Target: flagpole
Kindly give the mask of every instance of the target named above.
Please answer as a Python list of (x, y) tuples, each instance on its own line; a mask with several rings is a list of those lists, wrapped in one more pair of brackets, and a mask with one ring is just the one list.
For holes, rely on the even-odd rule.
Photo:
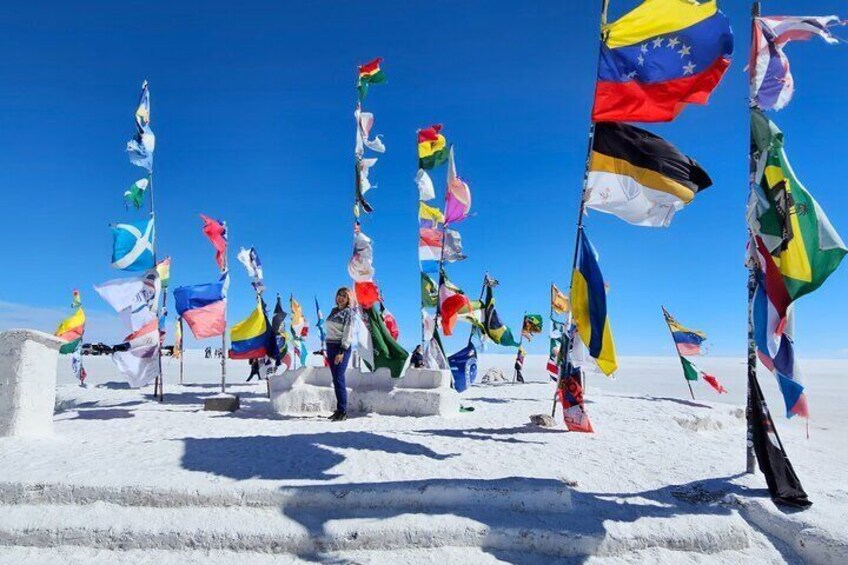
[(182, 386), (184, 383), (184, 363), (185, 351), (184, 346), (183, 321), (182, 316), (179, 317), (180, 341), (179, 347), (180, 349), (180, 365), (179, 384)]
[[(442, 228), (442, 237), (440, 253), (440, 257), (438, 265), (439, 279), (437, 289), (437, 297), (436, 312), (434, 324), (434, 331), (437, 331), (439, 322), (441, 318), (441, 289), (445, 280), (444, 271), (444, 261), (445, 241), (448, 224), (446, 218)], [(449, 187), (446, 186), (443, 208), (446, 209), (448, 198)], [(453, 143), (449, 148), (449, 159), (452, 157), (451, 152), (452, 154)], [(450, 163), (448, 163), (448, 176), (450, 169)]]
[[(524, 337), (524, 325), (527, 314), (526, 309), (523, 314), (520, 332), (520, 336), (516, 358), (516, 364), (521, 353), (521, 348), (523, 343)], [(514, 370), (512, 384), (515, 384), (518, 372), (518, 370), (514, 365)]]
[[(672, 342), (676, 344), (669, 320), (670, 315), (663, 305), (661, 307), (662, 311), (669, 330), (670, 335), (672, 339)], [(688, 378), (684, 378), (688, 386), (692, 400), (696, 400), (691, 383)], [(677, 351), (678, 355), (681, 359), (682, 364), (682, 356), (678, 349)], [(686, 376), (684, 371), (684, 377)]]
[[(753, 319), (753, 303), (757, 285), (755, 268), (749, 258), (747, 288), (747, 383), (746, 422), (746, 472), (752, 475), (755, 471), (755, 456), (753, 440), (754, 416), (755, 409), (753, 401), (753, 394), (752, 381), (756, 380), (757, 366), (756, 346)], [(754, 152), (755, 143), (753, 137), (752, 120), (749, 106), (749, 191), (756, 172), (756, 162)], [(754, 40), (754, 32), (755, 18), (760, 17), (760, 1), (752, 2), (751, 14), (752, 44)], [(754, 79), (754, 71), (749, 69), (749, 91), (751, 93)]]
[[(576, 228), (572, 265), (569, 277), (573, 274), (577, 264), (577, 255), (580, 238), (583, 227), (583, 220), (585, 208), (585, 195), (588, 184), (589, 167), (595, 131), (595, 122), (590, 119), (590, 123), (585, 163)], [(610, 0), (601, 0), (601, 8), (599, 38), (599, 43), (603, 43), (603, 28), (607, 23), (607, 17)], [(571, 317), (570, 314), (565, 330), (569, 335), (569, 345), (563, 358), (563, 365), (567, 366), (570, 355), (570, 350), (573, 344), (574, 332), (571, 328)], [(585, 399), (586, 391), (582, 368), (579, 375)], [(599, 68), (601, 52), (599, 44), (597, 69)], [(556, 390), (554, 396), (554, 412), (556, 404)], [(597, 79), (594, 86), (597, 91)]]
[[(226, 367), (227, 349), (226, 342), (227, 320), (227, 301), (225, 298), (224, 305), (224, 328), (221, 337), (222, 350), (221, 359), (221, 393), (226, 394)], [(226, 245), (224, 251), (222, 273), (223, 274), (228, 272), (228, 251), (229, 245)], [(229, 241), (229, 236), (228, 227), (224, 221), (223, 224), (224, 232)]]
[[(485, 292), (486, 286), (486, 282), (488, 278), (488, 270), (484, 274), (483, 282), (478, 300), (478, 302), (482, 302)], [(470, 331), (468, 340), (467, 345), (471, 345), (472, 343), (474, 332), (476, 327), (472, 322), (472, 326)]]

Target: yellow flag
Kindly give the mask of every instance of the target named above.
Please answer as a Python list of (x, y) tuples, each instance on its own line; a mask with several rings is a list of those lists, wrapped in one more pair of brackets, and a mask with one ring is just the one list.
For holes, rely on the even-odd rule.
[(419, 205), (419, 219), (424, 220), (428, 220), (439, 223), (444, 223), (444, 216), (441, 210), (435, 207), (431, 207), (422, 201)]
[(561, 292), (555, 284), (551, 284), (551, 307), (554, 313), (559, 314), (566, 314), (569, 312), (570, 306), (568, 297)]

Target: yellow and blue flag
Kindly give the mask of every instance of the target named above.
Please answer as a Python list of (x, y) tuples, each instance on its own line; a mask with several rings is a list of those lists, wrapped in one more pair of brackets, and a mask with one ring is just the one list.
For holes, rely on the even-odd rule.
[(578, 233), (578, 248), (576, 266), (572, 277), (570, 298), (574, 321), (581, 339), (587, 345), (590, 354), (596, 361), (604, 375), (611, 375), (617, 368), (617, 363), (611, 327), (607, 311), (605, 283), (597, 261), (596, 252), (581, 228)]
[(253, 312), (245, 319), (232, 327), (231, 332), (231, 348), (228, 356), (232, 359), (247, 359), (260, 358), (269, 354), (268, 349), (269, 336), (268, 332), (269, 326), (262, 304), (261, 300), (257, 300), (257, 305)]

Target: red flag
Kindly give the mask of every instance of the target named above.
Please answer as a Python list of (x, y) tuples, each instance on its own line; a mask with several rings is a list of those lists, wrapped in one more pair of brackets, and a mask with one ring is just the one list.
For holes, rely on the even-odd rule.
[(385, 310), (382, 315), (385, 324), (389, 332), (393, 339), (397, 340), (399, 337), (399, 328), (396, 320), (392, 313), (387, 310)]
[(563, 408), (563, 418), (568, 430), (574, 432), (594, 433), (592, 425), (584, 406), (583, 393), (582, 387), (578, 379), (579, 371), (565, 376), (560, 380), (559, 387), (557, 391), (557, 397)]
[(379, 290), (376, 284), (371, 281), (365, 281), (363, 282), (355, 282), (354, 286), (355, 290), (356, 299), (358, 303), (362, 308), (367, 309), (371, 308), (379, 299)]
[(718, 382), (717, 378), (711, 375), (701, 372), (703, 378), (712, 388), (716, 390), (719, 394), (729, 392)]
[(227, 246), (227, 234), (226, 225), (222, 222), (217, 221), (202, 214), (199, 214), (204, 223), (202, 230), (204, 234), (212, 244), (216, 251), (216, 261), (222, 272), (225, 268), (225, 258)]

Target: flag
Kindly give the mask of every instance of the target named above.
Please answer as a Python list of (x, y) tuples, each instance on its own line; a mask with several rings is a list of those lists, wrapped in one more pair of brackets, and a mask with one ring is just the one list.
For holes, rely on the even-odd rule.
[(442, 124), (434, 124), (432, 126), (418, 130), (418, 145), (419, 169), (426, 170), (432, 169), (446, 162), (448, 158), (448, 150), (445, 138), (441, 133), (442, 128)]
[(155, 149), (155, 136), (150, 126), (150, 96), (147, 81), (144, 81), (138, 105), (135, 114), (136, 133), (132, 139), (128, 141), (126, 149), (129, 155), (130, 162), (135, 165), (146, 169), (148, 172), (152, 170), (153, 154)]
[(83, 365), (81, 352), (81, 348), (76, 348), (71, 354), (71, 364), (74, 377), (80, 382), (80, 386), (84, 386), (84, 383), (87, 376), (87, 373)]
[(222, 222), (211, 218), (200, 213), (203, 224), (202, 232), (208, 239), (216, 251), (216, 262), (221, 271), (226, 270), (226, 256), (228, 241), (226, 222)]
[(153, 381), (159, 374), (159, 339), (158, 322), (154, 319), (142, 328), (126, 337), (124, 343), (116, 346), (112, 358), (119, 371), (128, 382), (132, 388), (138, 388), (146, 385)]
[(469, 215), (471, 207), (471, 194), (468, 185), (456, 175), (453, 146), (449, 151), (447, 185), (445, 208), (445, 224), (455, 223), (463, 220)]
[(697, 381), (700, 372), (696, 366), (690, 361), (686, 358), (682, 356), (679, 357), (683, 368), (685, 380), (690, 381)]
[(795, 175), (785, 153), (783, 133), (759, 111), (752, 111), (752, 133), (759, 155), (756, 177), (758, 183), (753, 185), (748, 214), (749, 227), (754, 235), (759, 236), (770, 253), (784, 281), (791, 301), (817, 289), (839, 265), (848, 250), (822, 209)]
[(145, 271), (154, 267), (153, 245), (154, 231), (154, 219), (144, 221), (122, 224), (117, 224), (112, 228), (113, 240), (112, 267), (122, 270), (133, 271)]
[(707, 338), (706, 334), (702, 331), (689, 329), (681, 324), (663, 307), (662, 310), (678, 352), (680, 356), (693, 355), (702, 355), (701, 345)]
[(757, 273), (757, 284), (753, 304), (753, 320), (755, 341), (759, 359), (776, 377), (785, 404), (787, 418), (797, 415), (805, 418), (809, 417), (807, 402), (801, 373), (794, 351), (794, 325), (791, 299), (777, 266), (760, 238), (756, 238), (755, 243), (759, 259), (760, 268)]
[(830, 44), (837, 44), (840, 40), (830, 32), (829, 27), (844, 24), (837, 15), (819, 17), (797, 16), (775, 16), (755, 18), (748, 71), (750, 75), (751, 99), (756, 106), (764, 110), (780, 110), (788, 104), (794, 93), (794, 80), (790, 70), (789, 60), (783, 51), (784, 46), (791, 40), (807, 40), (817, 35)]
[(518, 343), (515, 339), (510, 329), (501, 322), (494, 306), (493, 286), (486, 285), (486, 292), (484, 302), (484, 318), (483, 323), (486, 336), (495, 343), (504, 346), (513, 346), (517, 347)]
[(488, 272), (484, 274), (484, 284), (483, 282), (484, 287), (493, 288), (499, 286), (499, 281), (490, 276)]
[(477, 372), (477, 352), (475, 346), (469, 343), (466, 347), (448, 357), (448, 362), (453, 378), (454, 389), (459, 393), (464, 391), (476, 380)]
[(418, 247), (419, 257), (419, 261), (440, 261), (442, 255), (443, 235), (440, 230), (432, 228), (419, 228), (419, 242)]
[(141, 208), (144, 196), (149, 184), (149, 179), (146, 177), (135, 182), (123, 195), (128, 206), (131, 205), (137, 210)]
[(373, 370), (380, 368), (388, 368), (393, 378), (399, 378), (408, 357), (408, 352), (393, 339), (377, 309), (372, 307), (361, 310), (367, 318), (367, 325), (373, 349), (373, 360), (369, 367)]
[(143, 129), (149, 127), (151, 115), (150, 108), (150, 96), (148, 82), (145, 80), (142, 85), (142, 89), (135, 115), (135, 122), (138, 129)]
[(378, 135), (371, 139), (370, 135), (374, 122), (374, 117), (372, 113), (360, 111), (358, 108), (355, 112), (355, 118), (357, 122), (357, 134), (355, 152), (356, 156), (362, 156), (364, 152), (364, 146), (378, 153), (384, 153), (386, 149)]
[(271, 327), (272, 331), (275, 335), (279, 335), (285, 331), (284, 324), (287, 314), (283, 309), (281, 304), (281, 300), (278, 294), (272, 320)]
[(595, 126), (587, 183), (586, 207), (616, 216), (633, 225), (656, 227), (668, 227), (675, 213), (691, 202), (697, 193), (711, 186), (712, 181), (706, 171), (696, 162), (662, 138), (642, 129), (625, 124), (611, 123), (599, 123)]
[(424, 356), (424, 365), (426, 369), (445, 370), (449, 370), (450, 366), (449, 362), (445, 354), (438, 331), (434, 327), (434, 330), (425, 349)]
[(461, 234), (458, 231), (446, 228), (443, 235), (444, 246), (443, 259), (446, 262), (451, 263), (467, 259), (467, 255), (463, 254)]
[(428, 205), (423, 201), (419, 203), (419, 220), (425, 220), (434, 224), (433, 227), (437, 224), (442, 224), (446, 221), (444, 215), (440, 209)]
[(60, 354), (69, 354), (74, 352), (80, 347), (84, 331), (86, 317), (81, 305), (67, 318), (60, 323), (54, 333), (58, 338), (67, 342), (60, 347)]
[(422, 272), (421, 275), (421, 300), (422, 306), (429, 307), (436, 307), (438, 303), (438, 291), (436, 283), (426, 273)]
[(525, 314), (522, 323), (522, 335), (528, 339), (532, 339), (532, 336), (541, 333), (543, 330), (543, 317), (538, 314)]
[(680, 0), (647, 0), (617, 20), (604, 26), (592, 118), (594, 122), (611, 121), (659, 122), (673, 120), (687, 104), (706, 104), (711, 93), (717, 86), (729, 65), (733, 47), (733, 38), (728, 18), (718, 10), (715, 0), (700, 3)]
[(552, 283), (551, 286), (551, 310), (556, 314), (568, 314), (570, 307), (568, 297), (560, 291), (556, 285)]
[(138, 331), (156, 317), (156, 307), (162, 283), (156, 270), (149, 270), (141, 276), (110, 280), (94, 287), (95, 291), (118, 313), (122, 321), (130, 332)]
[(356, 231), (354, 235), (354, 242), (352, 255), (348, 265), (348, 273), (354, 281), (360, 282), (372, 280), (375, 272), (373, 265), (373, 255), (372, 240), (365, 234), (360, 231)]
[(319, 334), (319, 338), (323, 348), (325, 340), (324, 317), (316, 297), (314, 299), (317, 319), (316, 326)]
[(754, 375), (749, 375), (749, 385), (751, 392), (751, 404), (749, 405), (753, 412), (752, 440), (757, 459), (759, 469), (764, 474), (772, 500), (777, 504), (784, 504), (797, 507), (807, 507), (811, 505), (805, 492), (782, 445), (759, 384)]
[(231, 336), (231, 347), (228, 355), (230, 359), (253, 359), (262, 358), (268, 355), (269, 328), (267, 319), (262, 306), (261, 299), (258, 299), (256, 306), (251, 314), (240, 322), (232, 326), (230, 332)]
[(728, 392), (726, 388), (718, 381), (716, 377), (701, 371), (700, 373), (705, 382), (707, 382), (716, 392), (720, 394)]
[(470, 305), (469, 299), (465, 296), (462, 290), (449, 281), (444, 274), (441, 278), (439, 290), (439, 310), (443, 331), (446, 336), (452, 335), (454, 326), (455, 326), (459, 312), (464, 308), (469, 309)]
[(436, 197), (433, 183), (426, 171), (423, 169), (419, 169), (416, 174), (416, 178), (415, 178), (419, 193), (419, 200), (424, 201), (428, 201)]
[(72, 302), (71, 307), (73, 308), (77, 308), (81, 306), (81, 297), (80, 293), (78, 289), (74, 289), (72, 293)]
[(576, 265), (572, 278), (570, 296), (573, 317), (582, 341), (588, 345), (590, 355), (596, 360), (599, 367), (604, 374), (610, 376), (617, 368), (615, 348), (607, 311), (605, 283), (597, 261), (596, 252), (581, 228), (578, 233), (578, 247)]
[(171, 257), (169, 256), (159, 261), (156, 265), (156, 269), (160, 284), (162, 288), (167, 288), (169, 284), (170, 279)]
[(237, 256), (237, 260), (243, 264), (251, 280), (251, 284), (255, 291), (260, 294), (264, 292), (265, 289), (263, 271), (261, 261), (254, 247), (249, 249), (241, 248)]
[[(376, 162), (376, 159), (367, 160), (363, 159), (357, 154), (355, 166), (355, 193), (354, 214), (356, 218), (359, 218), (361, 210), (368, 214), (373, 213), (373, 208), (365, 198), (365, 194), (371, 187), (367, 177), (368, 169), (365, 165), (365, 161), (371, 161)], [(365, 175), (363, 178), (363, 171)]]
[[(570, 361), (561, 366), (561, 375), (556, 395), (563, 408), (563, 418), (569, 432), (594, 433), (593, 428), (587, 412), (585, 408), (580, 369), (570, 362), (572, 355), (568, 355)], [(566, 349), (571, 346), (565, 334), (563, 338), (562, 347)]]
[(364, 100), (367, 94), (368, 88), (370, 84), (380, 84), (386, 82), (386, 77), (380, 66), (383, 59), (379, 57), (367, 63), (358, 67), (359, 73), (357, 84), (357, 89), (360, 100)]
[(399, 327), (396, 319), (392, 313), (381, 304), (381, 314), (383, 321), (391, 336), (394, 340), (398, 340), (400, 332), (399, 331)]
[(562, 344), (564, 328), (563, 323), (552, 320), (551, 330), (549, 334), (549, 357), (546, 365), (546, 369), (552, 381), (557, 381), (559, 377), (562, 360)]
[(226, 287), (228, 283), (228, 274), (225, 273), (220, 282), (177, 287), (174, 291), (174, 300), (177, 313), (185, 320), (195, 337), (199, 339), (223, 335), (226, 324)]
[(364, 281), (362, 282), (355, 282), (354, 286), (356, 301), (362, 308), (367, 309), (371, 308), (380, 298), (380, 294), (379, 289), (373, 281)]
[(308, 337), (309, 324), (303, 313), (302, 308), (298, 301), (292, 295), (290, 298), (290, 305), (291, 317), (290, 322), (293, 335), (296, 338)]
[(430, 339), (434, 332), (436, 327), (436, 323), (435, 319), (426, 309), (422, 308), (421, 311), (422, 321), (422, 325), (424, 332), (424, 337), (425, 341)]

